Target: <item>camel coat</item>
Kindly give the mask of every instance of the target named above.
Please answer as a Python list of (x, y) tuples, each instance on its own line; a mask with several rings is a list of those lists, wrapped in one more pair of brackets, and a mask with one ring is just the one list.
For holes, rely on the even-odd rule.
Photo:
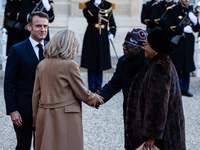
[(81, 78), (80, 73), (79, 67), (75, 61), (71, 60), (66, 60), (54, 58), (44, 59), (46, 60), (41, 61), (37, 68), (32, 100), (33, 112), (33, 123), (36, 128), (35, 137), (35, 150), (83, 150), (83, 141), (82, 118), (82, 113), (81, 100), (89, 105), (96, 104), (95, 96), (91, 92), (87, 90)]

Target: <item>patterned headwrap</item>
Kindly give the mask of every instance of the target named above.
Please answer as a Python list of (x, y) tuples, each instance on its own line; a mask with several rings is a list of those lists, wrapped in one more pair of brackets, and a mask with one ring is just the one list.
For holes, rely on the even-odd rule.
[(136, 46), (143, 46), (144, 41), (145, 42), (148, 35), (148, 34), (145, 30), (138, 28), (139, 29), (134, 29), (130, 32), (128, 32), (125, 38), (125, 41)]

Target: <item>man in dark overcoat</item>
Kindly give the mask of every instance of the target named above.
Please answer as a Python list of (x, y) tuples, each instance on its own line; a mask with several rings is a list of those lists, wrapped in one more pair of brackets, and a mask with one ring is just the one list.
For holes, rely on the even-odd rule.
[[(25, 40), (26, 39), (30, 36), (30, 33), (26, 27), (28, 19), (28, 17), (34, 9), (35, 8), (36, 8), (35, 11), (43, 11), (49, 15), (49, 22), (53, 22), (54, 18), (54, 13), (52, 5), (53, 4), (53, 0), (8, 0), (7, 1), (5, 8), (4, 17), (5, 15), (5, 21), (4, 26), (6, 27), (8, 36), (7, 39), (7, 50), (6, 55), (8, 55), (10, 47), (15, 44)], [(45, 40), (49, 41), (49, 34), (48, 34)], [(38, 7), (35, 6), (40, 6)]]
[[(128, 32), (126, 36), (123, 44), (123, 48), (124, 54), (123, 56), (119, 58), (116, 69), (111, 80), (105, 85), (101, 88), (100, 93), (100, 95), (104, 97), (104, 102), (106, 102), (109, 100), (117, 93), (122, 89), (124, 99), (123, 106), (123, 111), (124, 123), (125, 121), (126, 116), (127, 102), (128, 92), (131, 85), (133, 79), (137, 73), (144, 64), (146, 64), (147, 60), (144, 55), (144, 51), (142, 48), (144, 43), (147, 36), (147, 32), (141, 29), (134, 29), (130, 32)], [(126, 135), (125, 138), (125, 149), (128, 150), (134, 150), (129, 144), (127, 141)]]
[(36, 11), (30, 15), (29, 20), (28, 28), (31, 34), (26, 40), (16, 44), (11, 47), (10, 52), (7, 59), (5, 75), (4, 84), (4, 94), (6, 106), (6, 111), (7, 115), (10, 115), (13, 125), (16, 134), (17, 142), (16, 150), (30, 150), (31, 143), (34, 132), (33, 124), (32, 105), (32, 98), (33, 88), (35, 77), (36, 68), (39, 62), (44, 59), (43, 52), (44, 45), (48, 43), (44, 40), (47, 34), (48, 26), (48, 19), (49, 19), (47, 14), (40, 11)]
[(111, 68), (111, 60), (110, 55), (109, 40), (113, 40), (114, 35), (115, 37), (116, 30), (116, 26), (114, 18), (113, 13), (112, 3), (109, 2), (105, 0), (89, 0), (89, 1), (85, 3), (85, 7), (83, 11), (84, 16), (87, 20), (88, 25), (84, 36), (82, 53), (81, 60), (81, 67), (89, 69), (88, 70), (88, 82), (89, 88), (92, 92), (96, 92), (97, 90), (101, 88), (103, 76), (102, 71), (106, 70)]
[[(184, 37), (181, 37), (179, 42), (176, 46), (175, 48), (175, 52), (171, 55), (171, 59), (175, 66), (179, 76), (180, 87), (183, 95), (191, 97), (193, 96), (189, 91), (190, 76), (190, 72), (191, 72), (195, 70), (194, 57), (193, 59), (194, 51), (194, 47), (195, 39), (193, 33), (198, 31), (200, 27), (199, 24), (198, 19), (194, 13), (193, 12), (193, 6), (189, 5), (189, 0), (180, 0), (178, 4), (167, 12), (166, 18), (169, 25), (168, 29), (171, 34), (171, 37), (178, 35), (184, 34)], [(189, 19), (189, 22), (186, 26), (185, 22)], [(186, 19), (182, 22), (183, 18), (187, 15)]]
[(159, 3), (161, 1), (159, 0), (152, 0), (145, 2), (145, 4), (144, 2), (142, 6), (141, 17), (141, 22), (146, 25), (146, 29), (148, 33), (155, 27), (155, 25), (152, 19), (151, 18), (152, 10), (153, 6)]

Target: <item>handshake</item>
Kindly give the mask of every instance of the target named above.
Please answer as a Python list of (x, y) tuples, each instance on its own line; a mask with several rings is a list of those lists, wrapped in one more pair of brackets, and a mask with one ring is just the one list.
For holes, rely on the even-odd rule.
[(96, 94), (93, 94), (94, 96), (93, 100), (89, 101), (92, 102), (88, 104), (87, 102), (87, 104), (91, 106), (92, 107), (96, 108), (97, 110), (100, 106), (100, 105), (104, 104), (103, 98), (104, 99), (103, 97), (98, 94), (100, 94), (98, 90), (97, 90)]

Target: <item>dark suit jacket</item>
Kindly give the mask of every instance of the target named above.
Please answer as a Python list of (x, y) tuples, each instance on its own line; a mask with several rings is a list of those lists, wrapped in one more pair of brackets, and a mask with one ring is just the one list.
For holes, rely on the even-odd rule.
[[(36, 55), (29, 39), (26, 40), (11, 47), (10, 52), (7, 59), (5, 75), (4, 84), (4, 96), (5, 98), (7, 115), (8, 115), (12, 112), (17, 111), (21, 114), (23, 120), (32, 120), (32, 95), (35, 77), (35, 73), (37, 65), (38, 65), (39, 61)], [(47, 43), (45, 40), (45, 44)]]
[(101, 88), (100, 93), (104, 98), (104, 102), (106, 102), (110, 99), (117, 93), (122, 89), (124, 100), (123, 106), (124, 114), (124, 120), (126, 115), (125, 116), (126, 110), (127, 100), (129, 89), (133, 80), (133, 79), (139, 70), (147, 61), (147, 59), (145, 59), (144, 52), (142, 51), (137, 58), (131, 60), (127, 60), (123, 54), (123, 56), (119, 58), (116, 69), (111, 80), (105, 85)]

